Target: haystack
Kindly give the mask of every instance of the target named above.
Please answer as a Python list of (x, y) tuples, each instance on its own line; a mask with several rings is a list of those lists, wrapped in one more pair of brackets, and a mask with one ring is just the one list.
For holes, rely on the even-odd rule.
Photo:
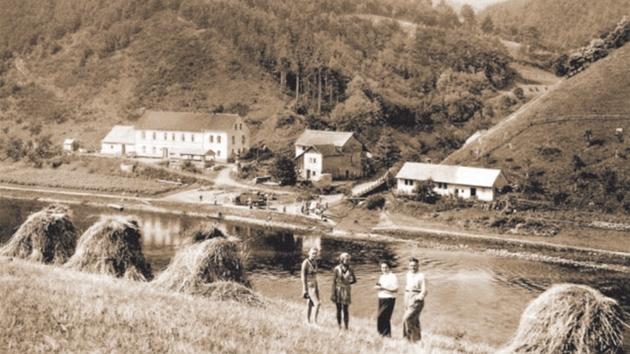
[(254, 307), (264, 307), (264, 303), (262, 296), (242, 284), (231, 281), (219, 281), (203, 285), (198, 288), (197, 295), (201, 295), (214, 301), (232, 301), (248, 305)]
[(502, 352), (511, 353), (547, 354), (551, 353), (594, 354), (616, 354), (622, 345), (624, 328), (623, 317), (623, 311), (616, 300), (603, 296), (600, 292), (587, 286), (570, 284), (560, 284), (552, 287), (529, 304), (522, 316), (518, 330), (514, 338)]
[(52, 205), (29, 216), (15, 233), (7, 244), (0, 248), (0, 256), (15, 257), (22, 258), (44, 263), (63, 264), (74, 254), (77, 241), (77, 236), (75, 228), (70, 219), (70, 210), (63, 206)]
[(184, 245), (181, 250), (176, 253), (170, 264), (164, 272), (158, 276), (154, 282), (155, 287), (187, 293), (203, 295), (208, 293), (207, 285), (214, 282), (229, 281), (251, 287), (245, 273), (244, 262), (245, 258), (240, 247), (240, 239), (233, 237), (214, 237), (200, 242)]
[(140, 281), (148, 281), (153, 279), (151, 267), (144, 257), (141, 247), (141, 234), (138, 224), (135, 220), (128, 218), (111, 216), (103, 219), (92, 226), (84, 232), (79, 241), (76, 253), (68, 262), (66, 266), (75, 269), (92, 273), (105, 274)]
[(225, 230), (221, 227), (213, 224), (202, 223), (190, 229), (186, 230), (183, 234), (184, 244), (190, 244), (202, 242), (202, 241), (219, 237), (223, 237), (227, 234)]

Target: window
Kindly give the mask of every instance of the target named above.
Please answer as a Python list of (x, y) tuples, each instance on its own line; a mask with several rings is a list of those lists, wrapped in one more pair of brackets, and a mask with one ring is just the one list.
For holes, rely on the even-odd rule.
[(152, 147), (152, 153), (155, 154), (156, 154), (156, 147)]
[(142, 146), (142, 150), (143, 154), (146, 154), (146, 146)]
[(171, 136), (172, 141), (175, 141), (176, 139), (176, 134), (174, 133), (172, 133), (172, 138)]
[(193, 134), (191, 134), (191, 141), (194, 142), (195, 140), (195, 135)]
[(242, 137), (242, 144), (245, 144), (246, 139), (244, 135)]
[(156, 136), (157, 136), (156, 132), (153, 132), (152, 135), (152, 139), (155, 140), (156, 140)]
[(168, 134), (166, 133), (164, 133), (164, 140), (168, 140)]
[(185, 135), (183, 132), (181, 135), (181, 141), (185, 141)]
[(235, 141), (235, 136), (232, 136), (232, 144), (236, 144), (235, 143), (236, 139)]
[(240, 155), (241, 151), (240, 147), (237, 151), (238, 155)]
[(239, 130), (242, 130), (242, 124), (243, 123), (239, 124)]
[(236, 150), (232, 149), (232, 155), (234, 155), (235, 151)]
[(220, 157), (221, 156), (221, 152), (219, 149), (217, 152), (217, 157)]
[(114, 147), (114, 145), (110, 145), (110, 149), (113, 149)]
[(315, 176), (316, 175), (316, 171), (312, 171), (312, 176)]
[(146, 138), (146, 132), (143, 131), (141, 135), (142, 136), (142, 140), (145, 140)]
[(209, 141), (210, 143), (214, 143), (214, 136), (212, 135), (209, 136)]
[(235, 130), (238, 130), (238, 124), (235, 124)]
[(476, 196), (476, 193), (477, 189), (473, 187), (470, 190), (470, 195), (472, 196)]
[(221, 136), (217, 136), (217, 143), (221, 143)]

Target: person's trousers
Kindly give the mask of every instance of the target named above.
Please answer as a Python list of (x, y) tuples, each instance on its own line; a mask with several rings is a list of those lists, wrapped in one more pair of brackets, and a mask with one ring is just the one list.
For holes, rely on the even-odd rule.
[(403, 337), (407, 339), (412, 342), (416, 342), (421, 340), (421, 335), (420, 314), (424, 306), (424, 301), (416, 301), (407, 307), (403, 317)]
[(377, 329), (379, 334), (387, 337), (391, 337), (391, 319), (395, 305), (396, 298), (379, 298), (378, 312), (377, 323)]

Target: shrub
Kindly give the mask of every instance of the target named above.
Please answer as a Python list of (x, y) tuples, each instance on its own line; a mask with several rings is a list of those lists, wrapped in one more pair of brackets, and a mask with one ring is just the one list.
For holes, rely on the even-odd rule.
[(199, 173), (199, 171), (193, 162), (189, 160), (186, 160), (181, 164), (180, 169), (183, 171), (191, 173)]
[(372, 210), (381, 209), (384, 207), (386, 199), (381, 195), (372, 195), (367, 198), (365, 202), (365, 206), (368, 210)]

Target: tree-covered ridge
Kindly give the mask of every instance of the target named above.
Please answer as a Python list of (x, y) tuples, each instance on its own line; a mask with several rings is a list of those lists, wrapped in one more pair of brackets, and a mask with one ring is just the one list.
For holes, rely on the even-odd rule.
[[(136, 108), (180, 110), (229, 110), (247, 113), (256, 100), (252, 99), (226, 107), (212, 101), (206, 92), (228, 81), (257, 80), (271, 84), (277, 89), (269, 94), (282, 96), (294, 112), (306, 116), (306, 126), (356, 131), (368, 145), (375, 145), (383, 129), (425, 134), (422, 142), (415, 141), (408, 148), (416, 155), (455, 148), (476, 129), (490, 125), (493, 114), (502, 108), (489, 105), (489, 100), (511, 85), (514, 78), (508, 54), (498, 40), (482, 35), (470, 25), (470, 13), (462, 23), (451, 8), (443, 3), (433, 8), (428, 1), (324, 0), (315, 2), (287, 0), (117, 0), (106, 2), (98, 0), (69, 0), (28, 1), (0, 0), (0, 30), (7, 35), (0, 38), (2, 73), (12, 71), (17, 61), (25, 57), (56, 70), (54, 85), (66, 93), (64, 100), (43, 93), (41, 86), (20, 87), (14, 76), (5, 75), (0, 95), (10, 106), (21, 100), (23, 105), (29, 106), (30, 91), (47, 96), (63, 119), (89, 119), (89, 114), (65, 102), (69, 92), (80, 92), (81, 100), (90, 100), (102, 93), (99, 87), (118, 82), (127, 75), (134, 84), (121, 109), (131, 119)], [(32, 119), (56, 121), (45, 112), (34, 112)], [(416, 24), (413, 34), (397, 20), (403, 20)], [(389, 21), (371, 21), (370, 15), (396, 19)], [(443, 143), (443, 134), (449, 135), (450, 143)]]
[(614, 29), (616, 25), (624, 15), (630, 15), (630, 0), (601, 0), (597, 1), (585, 0), (556, 0), (552, 1), (540, 0), (511, 0), (493, 5), (484, 10), (479, 16), (486, 24), (491, 23), (493, 32), (506, 39), (538, 46), (554, 51), (565, 51), (586, 45), (594, 38)]

